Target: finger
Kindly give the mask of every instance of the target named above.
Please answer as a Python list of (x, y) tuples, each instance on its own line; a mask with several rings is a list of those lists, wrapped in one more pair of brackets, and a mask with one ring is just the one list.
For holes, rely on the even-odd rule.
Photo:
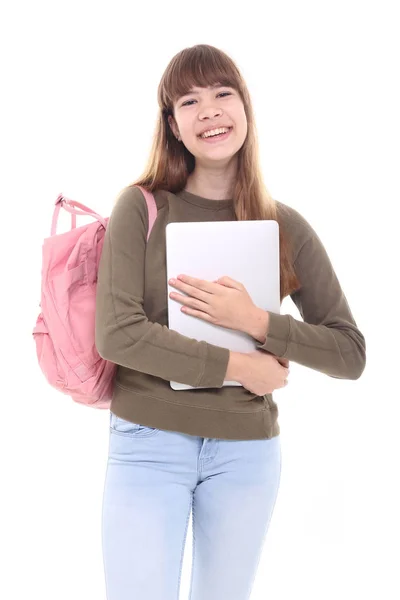
[(208, 299), (210, 295), (209, 293), (198, 288), (192, 285), (185, 283), (181, 281), (176, 281), (176, 283), (172, 285), (189, 296), (196, 298), (204, 302)]
[(207, 281), (204, 279), (199, 279), (196, 277), (192, 277), (189, 275), (178, 275), (177, 279), (185, 283), (205, 292), (211, 291), (216, 288), (211, 281)]
[(190, 286), (201, 291), (209, 293), (215, 293), (218, 287), (212, 282), (211, 282), (185, 275), (178, 275), (177, 279), (185, 284)]
[(209, 314), (202, 311), (199, 311), (189, 307), (186, 306), (181, 308), (181, 311), (188, 315), (196, 317), (208, 322), (213, 323), (215, 323), (215, 319), (209, 315)]
[(175, 300), (186, 306), (197, 309), (207, 312), (209, 305), (202, 301), (191, 297), (182, 295), (174, 292), (171, 292), (169, 295), (171, 299)]
[(231, 287), (239, 290), (243, 288), (243, 284), (233, 279), (228, 276), (223, 276), (217, 280), (220, 284), (228, 286), (226, 287)]
[(283, 366), (286, 367), (290, 366), (289, 365), (289, 360), (286, 358), (281, 357), (277, 357), (278, 362)]

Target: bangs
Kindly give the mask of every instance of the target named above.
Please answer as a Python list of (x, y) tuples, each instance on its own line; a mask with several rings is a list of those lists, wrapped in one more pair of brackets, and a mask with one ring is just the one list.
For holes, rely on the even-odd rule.
[(195, 87), (201, 87), (205, 88), (213, 85), (228, 86), (240, 91), (241, 87), (240, 75), (230, 58), (225, 54), (216, 48), (204, 45), (198, 45), (184, 50), (175, 57), (171, 62), (160, 87), (160, 99), (164, 110), (172, 110), (174, 103), (181, 97), (189, 93)]

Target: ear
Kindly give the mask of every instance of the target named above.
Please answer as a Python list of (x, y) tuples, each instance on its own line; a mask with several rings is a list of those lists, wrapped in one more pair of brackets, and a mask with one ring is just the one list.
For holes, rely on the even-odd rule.
[(170, 115), (168, 117), (168, 121), (173, 133), (176, 138), (178, 134), (178, 130), (176, 126), (174, 118)]

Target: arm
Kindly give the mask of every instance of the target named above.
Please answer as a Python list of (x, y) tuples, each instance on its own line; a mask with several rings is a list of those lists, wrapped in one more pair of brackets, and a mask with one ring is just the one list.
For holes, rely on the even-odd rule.
[(252, 318), (248, 330), (249, 334), (260, 342), (256, 347), (261, 350), (266, 350), (277, 356), (286, 358), (335, 378), (350, 379), (358, 379), (364, 370), (366, 362), (366, 347), (365, 338), (358, 328), (327, 253), (320, 239), (308, 223), (304, 220), (309, 232), (308, 238), (301, 248), (294, 265), (302, 287), (291, 295), (291, 299), (296, 305), (304, 321), (298, 320), (288, 314), (283, 315), (258, 309)]
[(246, 333), (262, 344), (265, 344), (267, 332), (269, 328), (269, 317), (270, 313), (261, 309), (257, 307), (253, 314), (250, 316)]
[(170, 381), (175, 381), (196, 387), (222, 387), (230, 356), (230, 350), (184, 336), (163, 325), (149, 321), (143, 309), (144, 289), (144, 271), (148, 218), (146, 202), (139, 188), (124, 188), (112, 211), (105, 234), (98, 272), (96, 299), (95, 342), (98, 353), (103, 358), (120, 365)]
[(249, 357), (244, 353), (230, 351), (229, 361), (226, 374), (224, 379), (227, 381), (234, 381), (242, 383), (242, 379), (243, 375), (246, 370), (248, 363)]

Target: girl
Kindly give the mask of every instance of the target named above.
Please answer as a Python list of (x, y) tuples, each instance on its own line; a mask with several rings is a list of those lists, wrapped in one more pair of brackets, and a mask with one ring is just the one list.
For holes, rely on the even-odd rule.
[[(358, 379), (366, 363), (365, 340), (357, 326), (326, 251), (315, 231), (298, 211), (272, 199), (264, 185), (259, 165), (255, 120), (248, 90), (234, 62), (221, 50), (204, 44), (182, 50), (172, 59), (162, 77), (158, 89), (159, 114), (149, 161), (142, 177), (122, 190), (110, 215), (99, 266), (96, 305), (96, 346), (101, 357), (118, 364), (110, 416), (110, 443), (103, 502), (102, 535), (107, 600), (178, 600), (188, 521), (193, 510), (193, 560), (190, 600), (245, 600), (249, 599), (280, 483), (281, 457), (278, 409), (271, 393), (287, 384), (289, 359), (334, 378)], [(253, 337), (257, 348), (253, 353), (243, 354), (186, 337), (168, 328), (165, 229), (169, 222), (275, 219), (280, 225), (280, 299), (290, 296), (304, 320), (263, 310), (253, 304), (244, 286), (226, 275), (214, 282), (200, 280), (187, 273), (168, 283), (176, 289), (173, 297), (188, 314), (223, 327), (239, 330)], [(149, 219), (146, 201), (138, 184), (154, 194), (158, 215), (147, 241)], [(177, 381), (200, 389), (173, 391), (168, 382)], [(241, 386), (223, 386), (224, 380), (240, 382)]]

